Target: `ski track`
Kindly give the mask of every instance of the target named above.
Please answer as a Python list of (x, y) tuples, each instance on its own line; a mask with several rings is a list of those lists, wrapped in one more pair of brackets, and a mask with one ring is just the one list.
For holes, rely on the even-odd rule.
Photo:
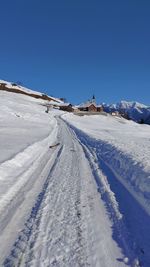
[[(119, 207), (114, 194), (111, 190), (108, 181), (99, 168), (98, 161), (95, 154), (89, 148), (84, 145), (79, 143), (79, 141), (74, 133), (64, 121), (58, 118), (59, 132), (57, 139), (61, 146), (57, 150), (56, 157), (45, 182), (42, 190), (37, 199), (29, 217), (25, 224), (24, 228), (20, 233), (13, 246), (10, 255), (7, 256), (3, 264), (4, 267), (47, 267), (51, 266), (58, 267), (81, 267), (85, 266), (98, 267), (110, 267), (141, 266), (134, 264), (135, 255), (131, 248), (127, 230), (122, 219), (122, 215), (119, 210)], [(114, 232), (118, 235), (118, 240), (113, 236)]]

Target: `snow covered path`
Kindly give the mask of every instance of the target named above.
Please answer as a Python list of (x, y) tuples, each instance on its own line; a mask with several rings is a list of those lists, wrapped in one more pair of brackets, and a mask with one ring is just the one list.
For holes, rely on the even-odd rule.
[[(83, 149), (73, 132), (61, 119), (58, 119), (59, 128), (58, 141), (61, 144), (57, 147), (52, 149), (54, 153), (55, 157), (51, 165), (49, 174), (38, 197), (24, 228), (20, 233), (11, 251), (10, 255), (6, 257), (3, 266), (7, 267), (20, 266), (46, 267), (50, 266), (73, 267), (80, 266), (103, 267), (121, 267), (129, 265), (126, 257), (133, 256), (129, 249), (128, 244), (126, 244), (126, 238), (122, 236), (123, 243), (120, 247), (113, 237), (113, 229), (115, 226), (119, 230), (118, 234), (125, 235), (125, 230), (121, 221), (122, 217), (120, 213), (114, 196), (110, 189), (104, 176), (100, 171), (94, 174), (94, 162), (92, 162), (92, 155), (89, 154), (90, 161), (86, 152), (85, 154)], [(100, 194), (95, 181), (96, 177), (101, 178), (103, 185), (103, 189), (106, 193), (107, 203), (111, 210), (115, 221), (111, 220), (107, 210), (105, 201), (101, 199)]]
[[(72, 117), (68, 115), (68, 121), (70, 126), (75, 132), (83, 147), (86, 155), (89, 161), (98, 187), (102, 198), (104, 201), (109, 214), (113, 223), (113, 237), (124, 251), (125, 245), (126, 243), (128, 248), (129, 266), (141, 266), (150, 267), (150, 255), (149, 251), (150, 245), (150, 225), (149, 198), (147, 192), (150, 192), (149, 181), (149, 169), (142, 166), (148, 164), (148, 153), (144, 156), (147, 158), (146, 162), (142, 160), (139, 155), (140, 164), (135, 164), (135, 160), (131, 152), (132, 148), (130, 145), (130, 136), (126, 137), (126, 132), (129, 130), (128, 121), (123, 123), (126, 124), (125, 133), (119, 129), (119, 124), (111, 128), (107, 120), (104, 125), (100, 123), (104, 120), (103, 116), (95, 118), (95, 125), (91, 125), (94, 118), (81, 118), (77, 116)], [(141, 126), (141, 131), (138, 137), (142, 134), (145, 135), (145, 140), (143, 137), (143, 154), (145, 151), (144, 146), (146, 137), (149, 137), (149, 129), (148, 127), (144, 134), (144, 129)], [(115, 205), (118, 209), (122, 218), (121, 222), (117, 220), (114, 212), (113, 203), (117, 203)], [(141, 155), (141, 150), (138, 145), (136, 146), (137, 139), (135, 136), (134, 145), (134, 150)], [(118, 145), (122, 141), (126, 146), (126, 150), (121, 150)], [(132, 176), (140, 182), (141, 186), (138, 190), (138, 182), (132, 184)], [(109, 139), (104, 135), (109, 127)], [(117, 131), (123, 135), (121, 141), (118, 134), (117, 136)], [(115, 143), (108, 142), (115, 136)], [(139, 126), (133, 124), (132, 129), (133, 129)], [(97, 136), (93, 135), (97, 128)], [(115, 119), (112, 117), (112, 123), (115, 123)], [(139, 265), (132, 264), (137, 261)], [(110, 197), (109, 194), (109, 187), (110, 189)], [(113, 198), (113, 192), (114, 194), (114, 201)]]

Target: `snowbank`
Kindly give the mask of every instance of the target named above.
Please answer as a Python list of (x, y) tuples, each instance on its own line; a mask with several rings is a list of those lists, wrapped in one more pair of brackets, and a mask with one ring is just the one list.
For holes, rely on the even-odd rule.
[[(55, 144), (57, 137), (57, 131), (58, 129), (56, 120), (53, 113), (47, 114), (43, 105), (43, 100), (39, 100), (31, 97), (19, 94), (15, 94), (10, 92), (0, 91), (0, 147), (1, 151), (0, 158), (0, 238), (2, 244), (0, 252), (0, 264), (4, 257), (8, 254), (11, 247), (17, 236), (19, 229), (22, 229), (25, 220), (30, 212), (36, 198), (42, 187), (49, 172), (49, 167), (53, 158), (53, 153), (50, 151), (49, 146)], [(13, 232), (12, 229), (12, 224), (13, 226)]]

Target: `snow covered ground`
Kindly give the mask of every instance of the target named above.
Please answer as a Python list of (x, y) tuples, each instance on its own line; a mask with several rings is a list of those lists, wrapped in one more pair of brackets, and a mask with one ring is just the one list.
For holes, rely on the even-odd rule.
[(84, 116), (82, 117), (71, 114), (67, 114), (62, 117), (69, 123), (79, 139), (84, 146), (93, 153), (96, 162), (106, 176), (112, 190), (115, 194), (116, 199), (118, 203), (120, 212), (124, 215), (124, 220), (130, 236), (132, 249), (136, 252), (139, 258), (145, 263), (141, 266), (149, 266), (150, 262), (150, 255), (149, 251), (150, 243), (150, 226), (149, 228), (150, 220), (150, 164), (149, 160), (150, 156), (150, 126), (146, 125), (140, 125), (122, 118), (113, 117), (110, 115), (104, 115)]
[(150, 154), (150, 129), (148, 125), (139, 125), (133, 122), (118, 118), (102, 115), (80, 117), (62, 112), (51, 110), (47, 115), (43, 100), (38, 100), (31, 97), (9, 92), (0, 91), (0, 218), (0, 266), (9, 267), (25, 266), (40, 267), (58, 266), (71, 267), (85, 266), (98, 267), (123, 267), (127, 266), (134, 267), (139, 266), (150, 267), (150, 255), (149, 251), (150, 243), (150, 166), (149, 162)]
[[(0, 156), (0, 239), (2, 246), (0, 246), (0, 261), (7, 255), (9, 248), (14, 241), (19, 230), (23, 227), (24, 221), (34, 203), (36, 195), (37, 195), (45, 179), (46, 165), (52, 156), (48, 154), (50, 145), (54, 143), (57, 133), (57, 123), (53, 116), (48, 116), (45, 112), (45, 107), (41, 106), (43, 102), (27, 96), (1, 91), (0, 92), (0, 147), (1, 151)], [(39, 175), (40, 179), (36, 180)]]
[(34, 94), (33, 93), (38, 95), (42, 95), (43, 94), (37, 91), (34, 91), (25, 87), (24, 87), (20, 85), (14, 84), (16, 83), (9, 82), (2, 80), (0, 80), (0, 84), (6, 84), (6, 87), (11, 89), (15, 89), (16, 88), (22, 91), (26, 92), (30, 94)]
[(150, 127), (147, 125), (140, 125), (131, 121), (126, 120), (122, 118), (114, 117), (110, 115), (101, 115), (78, 117), (80, 116), (70, 115), (64, 115), (63, 117), (72, 124), (76, 127), (81, 130), (89, 136), (89, 142), (91, 136), (91, 142), (93, 147), (97, 148), (98, 144), (101, 151), (101, 155), (107, 164), (114, 168), (118, 175), (122, 177), (124, 182), (133, 188), (136, 192), (137, 196), (143, 198), (145, 208), (150, 215), (150, 164), (149, 160), (150, 156)]
[[(112, 266), (117, 267), (126, 266), (125, 262), (127, 259), (124, 255), (121, 249), (112, 238), (112, 225), (108, 217), (104, 204), (100, 199), (93, 176), (90, 165), (83, 152), (82, 148), (72, 131), (60, 120), (58, 120), (60, 128), (58, 138), (60, 145), (56, 159), (47, 179), (28, 220), (24, 228), (21, 232), (13, 247), (10, 256), (4, 261), (4, 266), (19, 266), (20, 261), (22, 266), (98, 266)], [(124, 249), (124, 253), (133, 257), (132, 252), (129, 252), (129, 248), (125, 244)]]
[[(30, 89), (21, 85), (16, 84), (16, 83), (4, 81), (5, 80), (0, 80), (0, 85), (3, 84), (1, 85), (5, 84), (6, 88), (11, 89), (13, 91), (14, 89), (14, 92), (17, 88), (18, 91), (21, 91), (30, 95), (33, 94), (38, 96), (42, 96), (43, 94), (43, 93), (33, 90)], [(62, 102), (59, 98), (55, 98), (51, 96), (49, 96), (54, 103), (63, 103), (63, 100)]]

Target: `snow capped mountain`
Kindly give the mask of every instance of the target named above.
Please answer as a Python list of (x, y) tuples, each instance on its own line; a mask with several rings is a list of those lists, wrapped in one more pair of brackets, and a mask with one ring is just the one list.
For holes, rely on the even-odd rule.
[(103, 104), (103, 107), (106, 112), (120, 111), (118, 112), (122, 113), (122, 112), (124, 113), (131, 119), (137, 122), (150, 124), (150, 107), (147, 106), (143, 104), (136, 102), (121, 101), (121, 102), (114, 104), (107, 105), (109, 104)]

